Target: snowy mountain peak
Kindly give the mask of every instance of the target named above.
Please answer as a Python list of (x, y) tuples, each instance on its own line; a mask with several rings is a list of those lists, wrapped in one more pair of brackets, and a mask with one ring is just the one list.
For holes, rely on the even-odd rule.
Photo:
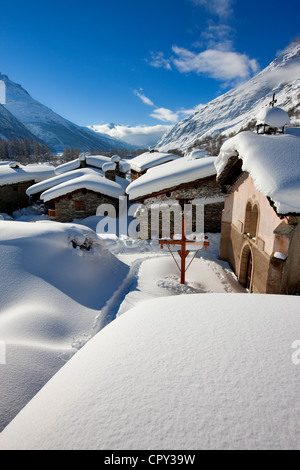
[(256, 121), (259, 114), (264, 107), (268, 106), (275, 92), (277, 101), (276, 106), (283, 108), (289, 115), (292, 125), (299, 124), (300, 120), (299, 106), (300, 100), (300, 38), (296, 38), (284, 51), (263, 70), (258, 73), (248, 81), (220, 96), (199, 109), (197, 113), (179, 122), (164, 135), (157, 145), (161, 151), (167, 151), (175, 148), (186, 149), (194, 145), (197, 139), (199, 146), (207, 137), (215, 137), (221, 134), (225, 136), (238, 132)]
[[(27, 130), (36, 139), (43, 140), (53, 151), (60, 152), (67, 146), (79, 149), (83, 151), (98, 150), (109, 150), (112, 148), (125, 148), (129, 146), (121, 141), (102, 134), (102, 135), (84, 127), (81, 127), (65, 119), (46, 106), (36, 100), (20, 85), (14, 82), (6, 75), (0, 73), (0, 79), (6, 84), (6, 103), (4, 106), (8, 112), (12, 114)], [(16, 137), (20, 136), (17, 133)]]

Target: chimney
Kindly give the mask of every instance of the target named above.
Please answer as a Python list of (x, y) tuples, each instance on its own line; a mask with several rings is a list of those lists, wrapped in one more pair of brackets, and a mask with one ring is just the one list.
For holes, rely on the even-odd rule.
[(111, 161), (115, 163), (116, 165), (116, 176), (126, 179), (126, 173), (131, 170), (130, 164), (126, 161), (121, 159), (118, 155), (115, 155), (111, 157)]
[(102, 169), (105, 175), (105, 179), (106, 178), (112, 181), (115, 181), (116, 171), (116, 163), (112, 162), (107, 162), (102, 165)]

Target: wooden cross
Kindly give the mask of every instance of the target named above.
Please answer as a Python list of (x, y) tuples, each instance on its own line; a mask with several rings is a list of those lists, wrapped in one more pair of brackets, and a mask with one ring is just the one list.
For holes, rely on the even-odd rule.
[(274, 106), (277, 102), (277, 98), (275, 101), (275, 92), (273, 95), (272, 101), (269, 103), (271, 107), (275, 107)]
[[(186, 228), (185, 205), (191, 201), (184, 199), (178, 199), (179, 203), (182, 209), (182, 235), (181, 240), (175, 240), (171, 236), (171, 240), (166, 240), (162, 239), (158, 241), (161, 246), (161, 250), (166, 245), (174, 260), (181, 274), (181, 284), (185, 284), (185, 274), (187, 270), (196, 256), (200, 249), (204, 246), (206, 252), (209, 245), (209, 241), (202, 241), (188, 240), (186, 237)], [(187, 248), (187, 245), (192, 245), (199, 249), (196, 250), (194, 255), (188, 266), (186, 268), (186, 260), (190, 252)], [(179, 254), (181, 261), (181, 265), (179, 266), (169, 246), (179, 246), (178, 254)], [(204, 238), (207, 240), (207, 237)]]

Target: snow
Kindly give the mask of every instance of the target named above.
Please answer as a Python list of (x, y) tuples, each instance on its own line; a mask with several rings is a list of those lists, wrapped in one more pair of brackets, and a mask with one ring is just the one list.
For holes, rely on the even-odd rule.
[(39, 164), (21, 165), (14, 162), (7, 163), (9, 164), (0, 165), (0, 186), (11, 184), (16, 184), (24, 182), (32, 181), (32, 180), (37, 182), (44, 180), (53, 176), (55, 169), (53, 165), (49, 164)]
[(87, 156), (86, 157), (86, 161), (87, 165), (95, 167), (101, 169), (104, 163), (109, 162), (112, 160), (108, 157), (100, 155), (95, 155), (91, 156), (89, 155)]
[(248, 172), (252, 178), (255, 186), (260, 192), (272, 200), (279, 214), (294, 213), (300, 213), (300, 139), (298, 133), (291, 133), (272, 135), (262, 135), (251, 132), (243, 132), (225, 141), (219, 155), (215, 163), (218, 178), (224, 169), (230, 157), (236, 155), (243, 161), (242, 170)]
[[(0, 343), (6, 347), (6, 364), (0, 364), (1, 379), (0, 384), (0, 449), (153, 449), (297, 449), (300, 441), (298, 396), (299, 372), (292, 360), (292, 346), (298, 337), (300, 322), (298, 296), (250, 295), (238, 282), (228, 264), (218, 259), (220, 234), (208, 234), (210, 245), (207, 251), (201, 250), (186, 273), (186, 285), (181, 285), (179, 271), (168, 251), (161, 250), (157, 241), (133, 240), (124, 235), (94, 234), (101, 217), (94, 216), (68, 225), (46, 221), (35, 223), (0, 221), (0, 272), (1, 278)], [(33, 215), (24, 211), (13, 216), (30, 220)]]
[[(46, 202), (80, 189), (86, 189), (115, 198), (117, 198), (125, 194), (125, 190), (129, 182), (123, 178), (117, 177), (115, 182), (106, 178), (101, 170), (90, 168), (82, 168), (77, 170), (67, 172), (41, 183), (32, 186), (25, 192), (30, 196), (36, 194), (41, 193), (40, 199)], [(103, 165), (111, 164), (110, 162)]]
[(112, 148), (128, 148), (127, 144), (105, 134), (96, 133), (90, 129), (79, 126), (65, 119), (41, 103), (32, 98), (29, 93), (20, 86), (10, 80), (7, 76), (0, 73), (0, 78), (5, 82), (6, 88), (6, 104), (0, 107), (0, 118), (4, 124), (4, 130), (6, 134), (11, 133), (11, 128), (15, 128), (15, 135), (22, 137), (37, 138), (43, 141), (52, 149), (57, 152), (63, 152), (65, 147), (79, 148), (85, 151), (98, 148), (109, 150)]
[(79, 168), (81, 169), (76, 169), (72, 171), (68, 171), (48, 179), (44, 181), (33, 185), (28, 188), (26, 192), (29, 197), (36, 194), (41, 193), (53, 187), (69, 181), (73, 179), (78, 178), (82, 176), (90, 175), (98, 173), (104, 177), (104, 173), (98, 170), (94, 170), (89, 168)]
[(111, 161), (111, 162), (104, 163), (102, 167), (102, 169), (104, 172), (109, 171), (115, 171), (116, 167), (116, 163), (115, 163)]
[(203, 158), (207, 157), (207, 151), (202, 149), (194, 149), (189, 153), (185, 156), (188, 156), (193, 159)]
[(299, 298), (290, 296), (227, 294), (196, 294), (176, 296), (148, 301), (121, 315), (86, 344), (45, 386), (0, 435), (0, 449), (67, 450), (102, 450), (217, 449), (300, 449), (299, 369), (292, 362), (292, 344), (298, 336), (300, 325)]
[[(75, 224), (61, 224), (49, 221), (33, 223), (10, 221), (0, 221), (0, 274), (1, 278), (0, 291), (1, 306), (0, 315), (0, 341), (5, 342), (7, 351), (7, 364), (0, 369), (1, 378), (0, 385), (0, 427), (1, 431), (38, 391), (94, 333), (94, 325), (99, 313), (129, 272), (129, 268), (109, 252), (91, 229)], [(79, 248), (86, 243), (92, 246), (89, 251)]]
[(160, 165), (169, 161), (170, 161), (182, 158), (177, 155), (167, 153), (157, 152), (152, 152), (148, 151), (130, 160), (131, 169), (140, 173), (141, 173), (155, 166)]
[(111, 161), (115, 163), (119, 163), (121, 159), (120, 156), (116, 155), (114, 155), (111, 157)]
[(300, 43), (299, 38), (289, 46), (285, 51), (263, 70), (258, 73), (252, 78), (210, 102), (200, 107), (198, 113), (190, 116), (176, 123), (162, 138), (157, 144), (157, 148), (163, 152), (176, 148), (183, 150), (195, 145), (195, 141), (204, 139), (211, 136), (216, 137), (221, 134), (226, 137), (239, 132), (250, 123), (256, 123), (259, 112), (271, 102), (274, 91), (276, 94), (277, 104), (290, 114), (292, 125), (299, 124), (299, 120), (296, 115), (299, 103), (300, 71)]
[(129, 162), (124, 160), (121, 160), (119, 163), (119, 167), (121, 171), (121, 172), (126, 173), (130, 171), (131, 167)]
[(70, 193), (81, 189), (85, 189), (99, 193), (117, 199), (125, 194), (125, 190), (128, 183), (125, 179), (119, 178), (118, 181), (112, 181), (102, 176), (95, 173), (96, 174), (91, 174), (82, 176), (60, 184), (42, 193), (41, 198), (44, 202), (47, 202)]
[(263, 109), (262, 109), (260, 113), (258, 114), (257, 119), (258, 119), (257, 124), (266, 124), (269, 126), (276, 128), (283, 127), (288, 124), (290, 124), (290, 119), (288, 113), (281, 108), (275, 107), (267, 107)]
[(131, 201), (143, 196), (178, 186), (182, 184), (191, 182), (211, 176), (216, 175), (215, 163), (216, 157), (196, 158), (193, 156), (187, 156), (150, 169), (143, 175), (131, 183), (128, 187), (126, 191)]
[(280, 252), (275, 252), (274, 254), (274, 258), (282, 260), (286, 260), (287, 256), (286, 258), (286, 255)]
[(81, 163), (79, 159), (75, 159), (75, 160), (70, 161), (61, 165), (57, 166), (55, 170), (56, 175), (58, 175), (75, 170), (79, 168), (80, 168)]

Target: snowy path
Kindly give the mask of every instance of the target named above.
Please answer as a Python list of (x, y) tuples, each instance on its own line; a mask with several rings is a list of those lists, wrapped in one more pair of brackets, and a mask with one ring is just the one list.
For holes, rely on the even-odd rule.
[[(120, 286), (115, 292), (111, 298), (110, 298), (97, 317), (96, 316), (95, 323), (93, 329), (93, 336), (96, 334), (107, 325), (116, 318), (121, 304), (128, 294), (133, 291), (137, 288), (139, 271), (142, 264), (146, 259), (151, 259), (156, 258), (159, 256), (154, 254), (152, 256), (146, 255), (140, 258), (136, 259), (136, 255), (133, 260), (128, 274)], [(130, 259), (132, 256), (130, 254)]]
[(176, 295), (181, 295), (213, 293), (246, 293), (245, 289), (241, 287), (227, 263), (217, 260), (219, 235), (211, 235), (211, 242), (210, 251), (201, 253), (190, 266), (186, 275), (186, 285), (181, 285), (179, 270), (168, 252), (162, 252), (157, 243), (115, 239), (108, 239), (105, 244), (109, 250), (116, 255), (121, 262), (130, 266), (130, 271), (122, 283), (100, 312), (95, 321), (92, 337), (118, 317), (141, 302), (151, 299)]

